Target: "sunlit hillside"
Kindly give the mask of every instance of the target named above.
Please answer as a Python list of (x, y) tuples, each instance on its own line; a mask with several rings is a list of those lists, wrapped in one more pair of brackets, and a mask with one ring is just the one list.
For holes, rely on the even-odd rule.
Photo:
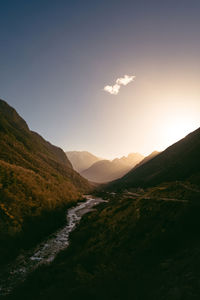
[[(40, 231), (35, 233), (34, 236), (40, 235), (43, 230), (49, 232), (53, 224), (49, 226), (45, 223), (44, 215), (51, 217), (51, 213), (77, 201), (83, 192), (89, 189), (89, 183), (73, 170), (72, 167), (65, 154), (61, 149), (54, 146), (45, 140), (35, 132), (31, 132), (23, 119), (19, 116), (15, 110), (2, 100), (0, 100), (0, 198), (0, 236), (1, 244), (0, 251), (6, 251), (0, 254), (0, 260), (5, 260), (5, 256), (12, 255), (7, 247), (7, 241), (12, 248), (12, 239), (15, 239), (26, 232), (28, 235), (34, 232), (34, 223), (37, 224), (37, 218), (40, 225)], [(32, 229), (30, 227), (33, 220)]]

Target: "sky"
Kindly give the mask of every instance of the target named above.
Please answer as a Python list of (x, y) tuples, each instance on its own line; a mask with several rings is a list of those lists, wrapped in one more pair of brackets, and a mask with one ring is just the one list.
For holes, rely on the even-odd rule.
[[(63, 0), (1, 0), (0, 5), (0, 97), (13, 106), (29, 125), (30, 129), (39, 133), (46, 139), (66, 151), (73, 150), (86, 150), (101, 157), (112, 158), (136, 152), (146, 155), (155, 150), (162, 150), (200, 126), (200, 22), (200, 1), (194, 0), (158, 1), (100, 0), (75, 0), (71, 1)], [(123, 78), (133, 78), (128, 84), (123, 84)]]

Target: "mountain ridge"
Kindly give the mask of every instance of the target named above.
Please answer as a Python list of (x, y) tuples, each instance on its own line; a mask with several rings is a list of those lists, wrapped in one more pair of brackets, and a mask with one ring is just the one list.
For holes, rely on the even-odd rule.
[[(31, 232), (36, 238), (50, 231), (56, 224), (60, 224), (64, 218), (64, 207), (71, 205), (81, 198), (82, 193), (89, 191), (91, 187), (87, 180), (83, 178), (75, 171), (74, 171), (70, 162), (62, 149), (53, 145), (35, 132), (30, 131), (28, 125), (19, 115), (16, 110), (7, 104), (4, 100), (0, 100), (0, 217), (0, 239), (1, 243), (0, 252), (0, 260), (5, 256), (10, 255), (9, 248), (12, 249), (14, 242), (17, 248), (17, 240), (31, 240), (29, 236)], [(40, 225), (40, 230), (36, 227)], [(26, 239), (21, 237), (26, 235)], [(1, 255), (2, 250), (5, 255)]]
[[(124, 177), (136, 174), (142, 176), (133, 184), (120, 186), (121, 178), (110, 193), (102, 187), (96, 195), (107, 200), (82, 219), (79, 227), (72, 233), (70, 246), (59, 255), (52, 264), (39, 269), (29, 277), (22, 287), (18, 289), (11, 299), (15, 300), (17, 296), (21, 299), (31, 299), (46, 300), (58, 298), (63, 300), (67, 298), (77, 300), (81, 298), (102, 300), (131, 299), (161, 299), (165, 300), (172, 299), (176, 300), (181, 299), (199, 299), (200, 291), (199, 281), (200, 271), (200, 241), (199, 232), (200, 224), (199, 211), (200, 205), (199, 201), (200, 191), (200, 130), (198, 129), (190, 134), (150, 160), (134, 169)], [(156, 184), (152, 186), (151, 171)], [(119, 185), (120, 191), (116, 190)]]
[(76, 171), (80, 173), (84, 170), (88, 168), (94, 163), (102, 159), (87, 151), (67, 151), (65, 153), (70, 161), (73, 167)]
[(142, 165), (132, 170), (124, 176), (118, 180), (112, 182), (108, 187), (113, 188), (120, 188), (139, 187), (137, 186), (145, 187), (152, 186), (158, 184), (165, 181), (182, 180), (186, 179), (189, 173), (193, 171), (193, 173), (198, 172), (200, 165), (199, 159), (200, 145), (200, 127), (179, 141), (170, 146), (165, 150), (154, 157)]
[(127, 157), (125, 156), (111, 160), (102, 160), (95, 162), (92, 166), (85, 170), (80, 173), (81, 175), (90, 181), (100, 183), (111, 181), (115, 179), (119, 178), (125, 174), (139, 162), (144, 158), (141, 154), (137, 153), (130, 153)]

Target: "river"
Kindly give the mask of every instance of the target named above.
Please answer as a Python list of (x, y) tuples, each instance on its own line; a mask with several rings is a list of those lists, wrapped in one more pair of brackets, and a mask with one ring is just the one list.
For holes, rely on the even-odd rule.
[(84, 202), (79, 202), (76, 206), (71, 208), (67, 210), (66, 217), (66, 225), (62, 228), (52, 234), (42, 242), (32, 249), (27, 251), (25, 251), (16, 258), (15, 261), (7, 265), (4, 269), (0, 271), (0, 296), (7, 295), (11, 293), (13, 289), (23, 282), (30, 273), (36, 269), (41, 265), (51, 263), (59, 252), (67, 248), (69, 244), (69, 237), (70, 233), (74, 230), (81, 219), (83, 215), (93, 210), (95, 206), (102, 202), (106, 202), (105, 200), (88, 195), (84, 196), (87, 200)]

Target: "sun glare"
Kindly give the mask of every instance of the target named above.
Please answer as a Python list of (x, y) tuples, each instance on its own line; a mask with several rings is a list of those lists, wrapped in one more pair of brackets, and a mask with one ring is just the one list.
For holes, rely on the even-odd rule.
[(174, 143), (183, 138), (188, 134), (197, 128), (198, 128), (197, 124), (194, 123), (194, 120), (187, 117), (173, 117), (175, 118), (170, 118), (164, 126), (163, 131), (162, 129), (163, 145), (163, 149), (169, 146)]

